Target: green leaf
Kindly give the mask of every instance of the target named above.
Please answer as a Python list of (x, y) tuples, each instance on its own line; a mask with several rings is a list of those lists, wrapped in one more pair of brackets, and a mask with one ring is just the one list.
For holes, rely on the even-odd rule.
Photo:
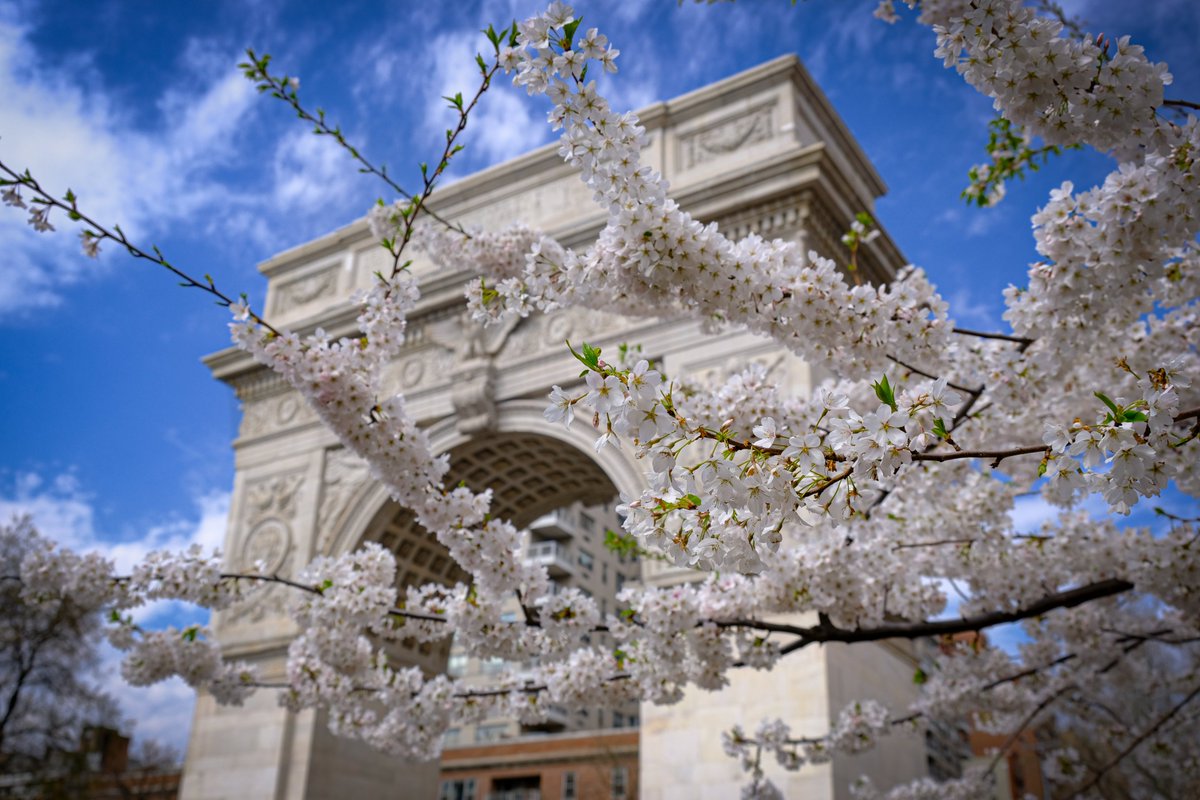
[(1110, 410), (1115, 418), (1119, 418), (1121, 411), (1117, 405), (1109, 397), (1098, 391), (1094, 392), (1094, 396), (1101, 400)]
[(933, 433), (940, 438), (944, 439), (948, 438), (949, 434), (945, 426), (944, 420), (941, 418), (935, 418), (933, 429)]
[(573, 356), (591, 370), (599, 371), (599, 357), (601, 352), (600, 348), (594, 348), (584, 341), (581, 346), (581, 352), (577, 352), (567, 339), (566, 343)]
[(924, 685), (928, 680), (928, 676), (923, 669), (919, 667), (915, 670), (912, 681), (916, 685)]
[(895, 398), (894, 391), (889, 382), (885, 374), (880, 380), (872, 384), (874, 390), (878, 399), (883, 403), (887, 405), (895, 412), (898, 408)]
[(580, 17), (566, 24), (563, 28), (563, 39), (565, 43), (564, 46), (566, 49), (570, 49), (573, 38), (583, 19)]

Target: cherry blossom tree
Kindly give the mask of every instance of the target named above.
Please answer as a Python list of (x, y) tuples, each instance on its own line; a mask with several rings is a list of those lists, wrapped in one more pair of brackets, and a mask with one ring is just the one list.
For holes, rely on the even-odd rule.
[(115, 701), (87, 679), (99, 667), (101, 633), (97, 607), (60, 595), (50, 598), (29, 598), (15, 578), (27, 553), (47, 545), (26, 516), (0, 526), (0, 575), (8, 576), (0, 581), (0, 667), (0, 774), (24, 774), (35, 781), (42, 772), (54, 772), (54, 757), (77, 749), (84, 725), (115, 724), (120, 721)]
[[(1167, 796), (1162, 771), (1186, 792), (1200, 781), (1200, 683), (1193, 665), (1200, 636), (1200, 563), (1196, 519), (1175, 518), (1166, 534), (1119, 526), (1117, 518), (1165, 490), (1200, 494), (1198, 356), (1200, 128), (1187, 102), (1163, 99), (1171, 75), (1127, 39), (1083, 38), (1049, 4), (1029, 9), (1016, 0), (883, 0), (877, 17), (914, 13), (932, 29), (936, 56), (996, 104), (990, 163), (973, 170), (969, 199), (997, 203), (1005, 181), (1060, 147), (1087, 146), (1110, 155), (1117, 166), (1101, 185), (1083, 191), (1064, 183), (1032, 220), (1038, 253), (1026, 286), (1005, 292), (1007, 332), (978, 332), (955, 326), (950, 308), (919, 267), (906, 267), (887, 285), (870, 285), (823, 254), (753, 235), (735, 241), (679, 208), (660, 174), (640, 161), (644, 132), (634, 114), (612, 109), (592, 79), (598, 70), (616, 71), (617, 49), (561, 2), (506, 31), (487, 30), (492, 58), (481, 59), (477, 94), (448, 98), (460, 119), (418, 192), (407, 192), (300, 102), (297, 83), (251, 52), (246, 75), (338, 142), (401, 197), (370, 210), (370, 227), (394, 263), (360, 299), (359, 337), (342, 339), (277, 330), (240, 300), (89, 217), (71, 193), (60, 199), (29, 175), (3, 165), (7, 203), (31, 206), (30, 224), (47, 230), (54, 209), (77, 221), (88, 253), (107, 241), (169, 269), (233, 310), (232, 339), (303, 394), (323, 421), (472, 578), (468, 585), (395, 588), (395, 559), (376, 544), (338, 558), (319, 557), (296, 576), (228, 573), (217, 555), (158, 553), (124, 576), (100, 558), (44, 546), (26, 557), (20, 579), (29, 600), (61, 598), (113, 611), (109, 639), (125, 650), (124, 677), (141, 685), (175, 675), (231, 704), (258, 690), (276, 689), (289, 708), (327, 707), (333, 729), (399, 755), (435, 758), (447, 726), (500, 711), (534, 722), (548, 706), (675, 702), (687, 686), (719, 690), (733, 669), (770, 669), (787, 655), (813, 645), (946, 636), (1021, 622), (1026, 640), (1018, 649), (948, 648), (922, 676), (921, 696), (911, 708), (887, 708), (867, 697), (840, 713), (823, 737), (799, 738), (782, 719), (724, 733), (726, 749), (748, 768), (746, 796), (779, 796), (761, 770), (766, 755), (793, 769), (871, 747), (880, 737), (936, 719), (965, 717), (1012, 738), (1056, 715), (1109, 731), (1101, 748), (1049, 752), (1045, 767), (1065, 796), (1096, 797), (1118, 771), (1133, 797)], [(473, 263), (481, 276), (467, 287), (468, 306), (484, 321), (586, 305), (626, 315), (698, 319), (714, 331), (735, 326), (768, 336), (806, 360), (838, 365), (839, 375), (807, 397), (789, 397), (753, 368), (714, 386), (573, 342), (587, 382), (577, 392), (555, 387), (546, 414), (548, 424), (595, 425), (598, 447), (628, 447), (645, 466), (646, 490), (623, 500), (626, 532), (639, 546), (699, 572), (686, 586), (625, 588), (612, 615), (575, 590), (552, 593), (547, 572), (520, 559), (518, 529), (488, 514), (490, 493), (445, 485), (448, 459), (435, 453), (399, 395), (385, 395), (380, 374), (404, 344), (405, 319), (420, 296), (405, 256), (414, 242), (440, 263)], [(572, 250), (534, 230), (466, 231), (427, 207), (472, 109), (500, 69), (547, 102), (563, 155), (609, 216), (591, 246)], [(267, 684), (250, 665), (229, 663), (204, 628), (144, 632), (128, 618), (128, 609), (157, 598), (182, 599), (215, 609), (246, 601), (266, 582), (291, 586), (300, 634), (290, 646), (287, 681)], [(452, 634), (475, 656), (539, 662), (480, 690), (389, 663), (385, 650), (397, 638), (438, 641)], [(987, 767), (950, 782), (855, 788), (863, 798), (980, 797), (990, 779)], [(1017, 496), (1032, 491), (1062, 511), (1035, 535), (1015, 531), (1009, 514)], [(848, 248), (870, 247), (870, 218), (849, 225)], [(501, 619), (502, 600), (516, 595), (527, 612), (521, 621)], [(1096, 494), (1112, 514), (1096, 521), (1077, 509)], [(957, 616), (946, 616), (948, 584), (962, 592)], [(603, 631), (615, 646), (600, 648), (588, 635)]]

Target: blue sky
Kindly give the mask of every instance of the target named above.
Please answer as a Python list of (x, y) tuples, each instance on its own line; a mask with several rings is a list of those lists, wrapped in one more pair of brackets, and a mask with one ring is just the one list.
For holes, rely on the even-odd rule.
[[(210, 272), (224, 290), (261, 300), (265, 286), (256, 263), (361, 216), (382, 190), (328, 141), (310, 135), (279, 103), (257, 96), (235, 67), (247, 46), (273, 55), (277, 69), (301, 77), (304, 101), (324, 108), (369, 155), (412, 186), (417, 162), (434, 158), (448, 119), (439, 96), (472, 89), (473, 54), (486, 45), (477, 30), (537, 11), (531, 2), (345, 2), (337, 5), (269, 0), (194, 3), (0, 2), (0, 160), (33, 173), (60, 193), (71, 187), (94, 216), (120, 225), (196, 274)], [(212, 380), (199, 358), (227, 345), (226, 315), (201, 294), (178, 289), (167, 274), (108, 249), (97, 262), (82, 258), (72, 225), (59, 217), (59, 233), (37, 236), (12, 209), (0, 208), (0, 514), (31, 509), (45, 532), (74, 545), (103, 547), (126, 564), (153, 547), (220, 543), (232, 479), (231, 449), (240, 411), (229, 389)], [(1094, 153), (1068, 153), (1031, 180), (1010, 186), (1009, 197), (996, 210), (970, 210), (957, 198), (969, 166), (981, 160), (991, 106), (933, 58), (933, 34), (906, 17), (893, 27), (872, 19), (873, 0), (763, 0), (679, 6), (672, 0), (610, 0), (575, 4), (587, 27), (599, 26), (621, 51), (619, 74), (605, 81), (614, 105), (634, 107), (683, 93), (785, 53), (799, 53), (891, 188), (876, 213), (908, 258), (928, 269), (962, 324), (1000, 329), (1002, 287), (1023, 282), (1026, 265), (1035, 258), (1028, 219), (1052, 187), (1068, 177), (1081, 187), (1101, 180), (1113, 163)], [(1069, 2), (1090, 31), (1133, 35), (1154, 60), (1167, 61), (1176, 79), (1167, 96), (1200, 100), (1200, 5), (1191, 0)], [(502, 83), (484, 99), (454, 173), (464, 175), (551, 140), (543, 104)], [(121, 694), (139, 730), (180, 744), (190, 698), (179, 686)]]

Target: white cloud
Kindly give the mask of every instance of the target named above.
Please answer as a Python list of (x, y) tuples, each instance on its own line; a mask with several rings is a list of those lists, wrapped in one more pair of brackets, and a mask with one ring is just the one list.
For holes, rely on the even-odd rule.
[[(547, 140), (550, 131), (543, 115), (536, 114), (531, 103), (502, 78), (493, 81), (490, 89), (470, 116), (466, 137), (467, 146), (487, 163), (497, 163), (524, 153)], [(461, 30), (436, 36), (427, 46), (425, 60), (431, 73), (437, 76), (424, 100), (426, 111), (424, 122), (425, 131), (441, 140), (445, 129), (456, 124), (456, 115), (442, 98), (461, 92), (467, 102), (479, 86), (480, 74), (474, 59), (479, 49), (480, 36), (475, 30)]]
[(16, 515), (30, 514), (39, 532), (63, 546), (83, 552), (95, 551), (114, 561), (118, 571), (127, 571), (153, 550), (181, 550), (197, 543), (208, 553), (223, 546), (229, 502), (229, 492), (212, 492), (195, 497), (195, 516), (180, 516), (149, 528), (138, 537), (113, 538), (96, 529), (93, 499), (83, 488), (74, 474), (67, 472), (48, 479), (34, 473), (19, 473), (12, 482), (11, 489), (0, 496), (0, 520), (6, 522)]
[(285, 134), (276, 149), (273, 165), (272, 207), (284, 213), (314, 214), (331, 207), (343, 206), (352, 195), (352, 180), (357, 173), (351, 165), (349, 156), (329, 138), (316, 136), (309, 129), (296, 127)]
[(988, 329), (996, 329), (998, 325), (997, 321), (999, 308), (988, 302), (975, 300), (970, 289), (963, 287), (952, 292), (947, 299), (949, 304), (949, 312), (956, 322)]
[[(276, 246), (280, 238), (268, 236), (273, 226), (256, 223), (252, 211), (280, 198), (312, 207), (316, 198), (303, 186), (323, 181), (331, 200), (344, 200), (345, 162), (331, 181), (331, 156), (290, 138), (266, 151), (276, 154), (275, 184), (253, 191), (231, 192), (218, 176), (219, 170), (245, 163), (244, 138), (258, 93), (235, 67), (237, 50), (190, 39), (169, 84), (152, 104), (158, 112), (149, 124), (124, 107), (84, 56), (66, 64), (43, 57), (30, 41), (31, 29), (19, 19), (19, 10), (0, 6), (0, 151), (0, 159), (19, 171), (29, 168), (47, 191), (60, 196), (70, 187), (81, 200), (81, 208), (103, 225), (119, 223), (131, 238), (142, 243), (181, 222), (210, 233), (252, 234), (255, 242), (266, 247)], [(85, 258), (72, 240), (78, 229), (60, 214), (51, 214), (59, 233), (38, 235), (27, 226), (22, 211), (0, 208), (0, 236), (6, 252), (0, 263), (0, 318), (57, 305), (66, 287), (108, 273), (112, 259), (120, 257), (110, 245), (98, 262)]]
[(0, 498), (0, 523), (7, 524), (13, 517), (28, 514), (32, 516), (40, 532), (46, 537), (58, 542), (85, 542), (94, 538), (93, 508), (89, 497), (83, 493), (75, 476), (66, 472), (48, 481), (33, 472), (16, 475), (10, 493)]
[[(1055, 522), (1063, 512), (1062, 508), (1049, 503), (1038, 493), (1019, 496), (1014, 500), (1014, 506), (1010, 514), (1014, 531), (1018, 533), (1037, 533), (1043, 524)], [(1089, 495), (1076, 506), (1075, 510), (1085, 512), (1095, 519), (1108, 516), (1107, 506), (1101, 495)]]

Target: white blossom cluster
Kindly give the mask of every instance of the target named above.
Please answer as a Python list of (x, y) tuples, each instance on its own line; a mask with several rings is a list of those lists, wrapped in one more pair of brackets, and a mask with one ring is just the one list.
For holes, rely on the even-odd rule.
[[(644, 131), (633, 114), (612, 111), (585, 69), (615, 70), (616, 51), (596, 29), (580, 31), (572, 9), (558, 2), (520, 26), (517, 46), (500, 54), (520, 85), (551, 100), (550, 123), (563, 129), (561, 151), (610, 215), (595, 244), (578, 253), (526, 228), (462, 237), (425, 231), (425, 244), (437, 259), (480, 268), (467, 299), (483, 319), (584, 305), (641, 316), (686, 316), (766, 334), (809, 360), (836, 365), (840, 376), (804, 399), (782, 396), (766, 369), (753, 367), (713, 385), (664, 375), (646, 359), (607, 360), (582, 342), (583, 382), (553, 389), (548, 422), (596, 425), (597, 447), (628, 447), (645, 465), (647, 489), (624, 500), (625, 526), (641, 548), (708, 572), (690, 585), (624, 589), (612, 614), (578, 591), (553, 592), (546, 570), (520, 558), (520, 531), (488, 514), (491, 494), (443, 484), (449, 467), (408, 413), (404, 397), (384, 395), (382, 374), (404, 346), (405, 319), (418, 300), (417, 285), (400, 269), (360, 297), (359, 337), (274, 333), (235, 304), (234, 340), (301, 393), (335, 434), (469, 575), (469, 584), (396, 588), (395, 556), (378, 545), (316, 560), (297, 576), (229, 575), (199, 552), (154, 555), (125, 577), (102, 559), (47, 548), (30, 554), (20, 576), (29, 597), (48, 603), (67, 595), (116, 611), (110, 639), (128, 651), (123, 674), (139, 685), (177, 674), (230, 703), (263, 681), (245, 665), (227, 665), (205, 630), (142, 632), (120, 613), (152, 599), (180, 599), (219, 609), (246, 598), (255, 583), (290, 583), (298, 635), (290, 647), (282, 699), (291, 708), (325, 707), (333, 730), (399, 755), (434, 758), (446, 727), (500, 712), (533, 723), (551, 707), (678, 702), (688, 686), (720, 690), (734, 668), (769, 669), (788, 651), (824, 642), (916, 637), (958, 595), (956, 614), (979, 623), (960, 632), (1020, 619), (1028, 640), (1017, 657), (989, 647), (947, 646), (932, 656), (915, 706), (890, 710), (868, 699), (851, 704), (826, 731), (795, 739), (782, 719), (725, 735), (726, 749), (752, 773), (746, 797), (781, 797), (761, 769), (764, 751), (789, 770), (867, 749), (908, 720), (970, 718), (1003, 733), (1059, 712), (1099, 727), (1099, 702), (1126, 722), (1114, 741), (1129, 743), (1194, 687), (1194, 671), (1164, 668), (1188, 659), (1200, 635), (1200, 557), (1195, 519), (1157, 536), (1092, 519), (1070, 507), (1092, 492), (1123, 513), (1169, 486), (1200, 494), (1197, 291), (1196, 122), (1171, 127), (1154, 117), (1167, 75), (1124, 39), (1108, 54), (1100, 44), (1067, 41), (1058, 26), (1009, 0), (925, 0), (921, 20), (937, 27), (939, 56), (995, 99), (1002, 113), (1050, 142), (1092, 144), (1122, 160), (1103, 186), (1078, 194), (1066, 184), (1034, 220), (1040, 254), (1027, 288), (1007, 295), (1014, 336), (957, 333), (945, 303), (917, 268), (907, 268), (885, 287), (848, 281), (830, 258), (753, 236), (735, 243), (678, 208), (661, 176), (639, 160)], [(441, 642), (453, 634), (472, 655), (520, 664), (483, 689), (390, 662), (397, 641)], [(1150, 770), (1169, 758), (1185, 774), (1200, 775), (1197, 753), (1171, 739), (1196, 727), (1194, 711), (1180, 728), (1148, 731), (1133, 758)], [(988, 776), (973, 772), (957, 782), (921, 781), (880, 794), (864, 783), (855, 789), (864, 798), (978, 797)], [(1010, 515), (1017, 497), (1035, 490), (1065, 509), (1037, 533), (1015, 532)], [(1104, 766), (1065, 756), (1055, 777), (1069, 788)], [(368, 219), (378, 238), (393, 238), (401, 206), (379, 206)], [(499, 611), (515, 595), (525, 618), (508, 622)]]
[[(772, 337), (809, 359), (840, 362), (851, 375), (883, 367), (889, 355), (907, 360), (927, 356), (946, 346), (945, 304), (918, 270), (911, 270), (888, 286), (849, 285), (831, 260), (784, 241), (766, 241), (754, 234), (738, 242), (729, 241), (713, 224), (701, 225), (667, 196), (667, 183), (658, 172), (640, 162), (645, 132), (632, 112), (616, 113), (598, 92), (595, 80), (583, 81), (583, 70), (592, 62), (611, 70), (614, 52), (593, 29), (576, 42), (567, 42), (556, 20), (574, 18), (569, 6), (559, 7), (520, 26), (519, 47), (504, 50), (501, 64), (516, 72), (515, 83), (552, 100), (551, 125), (563, 128), (560, 153), (579, 173), (611, 216), (594, 245), (581, 255), (545, 238), (528, 250), (525, 261), (503, 258), (514, 267), (487, 273), (498, 283), (470, 295), (479, 316), (490, 319), (502, 310), (519, 313), (585, 304), (632, 315), (695, 314), (711, 325), (741, 325)], [(449, 244), (440, 258), (446, 264), (462, 257), (462, 248)], [(469, 246), (479, 248), (489, 237), (476, 237)], [(511, 242), (512, 231), (498, 235)]]

